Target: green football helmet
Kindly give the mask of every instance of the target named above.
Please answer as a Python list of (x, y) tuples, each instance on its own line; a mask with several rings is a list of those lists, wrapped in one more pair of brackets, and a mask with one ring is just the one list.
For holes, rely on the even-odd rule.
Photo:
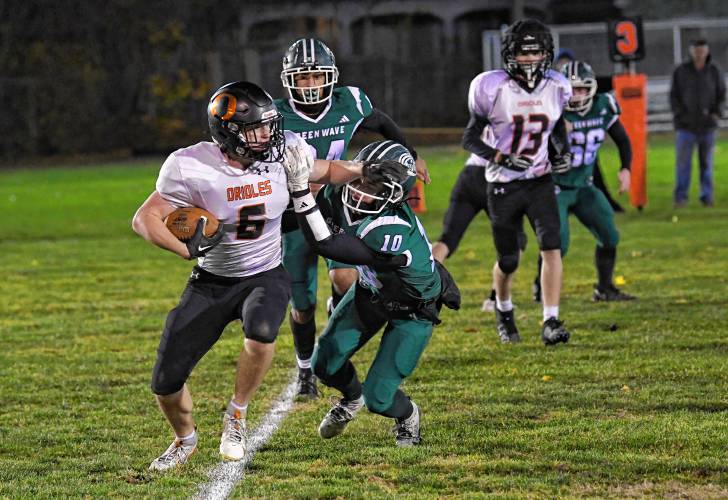
[(356, 214), (373, 215), (381, 213), (385, 208), (402, 202), (405, 194), (413, 186), (416, 179), (415, 161), (410, 152), (402, 145), (390, 140), (384, 140), (372, 143), (361, 149), (353, 160), (377, 162), (384, 160), (390, 160), (397, 163), (401, 166), (386, 182), (374, 183), (365, 178), (357, 179), (346, 184), (342, 191), (342, 200), (345, 210), (350, 210)]
[[(283, 69), (281, 73), (282, 85), (288, 90), (291, 100), (298, 104), (307, 105), (315, 105), (324, 103), (331, 98), (334, 86), (338, 80), (339, 73), (333, 52), (321, 41), (313, 38), (304, 38), (296, 41), (288, 48), (283, 59)], [(307, 73), (323, 73), (325, 77), (323, 85), (308, 87), (297, 86), (296, 76)]]
[[(581, 61), (571, 61), (564, 65), (561, 71), (570, 83), (574, 93), (566, 106), (567, 111), (584, 112), (590, 109), (592, 104), (593, 99), (597, 92), (597, 83), (595, 74), (590, 65)], [(576, 89), (587, 89), (586, 94), (577, 96)]]

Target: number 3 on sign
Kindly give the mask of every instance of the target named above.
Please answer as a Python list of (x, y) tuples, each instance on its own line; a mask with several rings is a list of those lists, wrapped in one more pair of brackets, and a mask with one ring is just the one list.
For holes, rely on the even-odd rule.
[(625, 55), (632, 55), (638, 50), (638, 34), (637, 27), (633, 21), (621, 21), (616, 25), (615, 29), (618, 39), (616, 43), (616, 47), (619, 53)]

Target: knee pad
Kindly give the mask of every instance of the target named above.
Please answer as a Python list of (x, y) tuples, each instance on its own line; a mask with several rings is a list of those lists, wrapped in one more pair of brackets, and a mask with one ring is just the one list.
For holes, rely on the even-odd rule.
[(261, 343), (269, 344), (275, 342), (278, 334), (278, 328), (273, 326), (268, 321), (262, 320), (264, 321), (258, 321), (253, 324), (245, 325), (245, 338), (257, 341)]
[[(166, 396), (177, 392), (182, 389), (187, 378), (182, 374), (167, 374), (155, 368), (153, 372), (150, 386), (153, 393), (160, 396)], [(175, 375), (172, 377), (167, 375)]]
[(363, 385), (363, 395), (366, 407), (370, 411), (374, 413), (381, 414), (391, 407), (396, 393), (399, 386), (399, 380), (393, 380), (382, 379), (373, 382), (370, 380), (365, 381)]
[(517, 268), (519, 263), (519, 256), (517, 253), (515, 254), (501, 256), (498, 260), (498, 265), (501, 271), (506, 274), (510, 274), (514, 272)]

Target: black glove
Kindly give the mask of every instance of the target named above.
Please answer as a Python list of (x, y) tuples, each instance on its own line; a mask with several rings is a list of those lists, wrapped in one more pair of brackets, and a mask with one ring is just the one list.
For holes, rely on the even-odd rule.
[(406, 167), (394, 160), (389, 160), (373, 161), (367, 160), (363, 162), (362, 173), (363, 177), (370, 180), (375, 183), (379, 183), (396, 181), (402, 177), (402, 172)]
[(551, 158), (550, 160), (551, 164), (551, 172), (555, 174), (562, 174), (568, 172), (571, 168), (571, 161), (572, 157), (571, 153), (565, 153), (565, 154)]
[(524, 172), (533, 165), (533, 160), (527, 156), (512, 154), (509, 155), (501, 154), (500, 160), (496, 163), (500, 166), (507, 169), (519, 172)]
[(203, 256), (220, 242), (224, 235), (224, 224), (220, 221), (217, 231), (210, 237), (205, 236), (204, 231), (207, 222), (207, 218), (201, 217), (198, 221), (195, 232), (191, 238), (185, 242), (190, 255), (189, 259)]

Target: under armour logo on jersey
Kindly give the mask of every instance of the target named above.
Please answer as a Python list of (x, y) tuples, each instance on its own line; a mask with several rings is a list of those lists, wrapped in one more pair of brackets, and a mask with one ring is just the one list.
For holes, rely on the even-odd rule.
[(191, 273), (190, 278), (193, 279), (199, 279), (199, 272), (197, 272), (193, 270)]
[(339, 123), (346, 123), (350, 121), (346, 115), (343, 115), (340, 120)]
[(498, 195), (499, 194), (505, 194), (505, 188), (503, 187), (499, 188), (494, 188), (494, 194)]
[(269, 167), (266, 165), (262, 167), (251, 167), (249, 168), (250, 172), (254, 173), (258, 175), (262, 175), (264, 173), (270, 173), (269, 171)]

